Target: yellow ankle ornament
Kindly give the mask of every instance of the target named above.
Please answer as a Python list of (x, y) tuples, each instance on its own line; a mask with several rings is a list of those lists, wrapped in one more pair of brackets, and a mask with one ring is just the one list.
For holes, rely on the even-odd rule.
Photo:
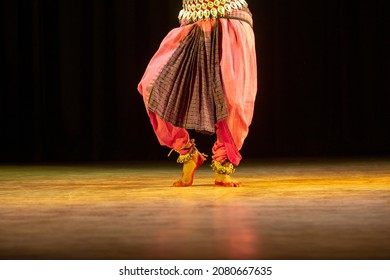
[(230, 163), (228, 166), (225, 166), (223, 165), (219, 162), (215, 160), (213, 160), (211, 166), (211, 167), (214, 171), (216, 173), (224, 175), (230, 175), (234, 173), (235, 171), (234, 165)]

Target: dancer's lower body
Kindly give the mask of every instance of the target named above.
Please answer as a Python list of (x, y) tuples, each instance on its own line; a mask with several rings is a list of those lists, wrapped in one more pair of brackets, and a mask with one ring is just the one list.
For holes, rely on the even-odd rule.
[[(158, 51), (152, 59), (139, 85), (138, 90), (143, 96), (144, 102), (152, 125), (160, 144), (166, 146), (179, 153), (178, 163), (183, 164), (182, 176), (173, 186), (189, 186), (193, 184), (194, 172), (206, 161), (206, 156), (198, 151), (194, 141), (190, 139), (187, 129), (193, 129), (210, 133), (215, 132), (217, 138), (212, 150), (213, 154), (211, 166), (215, 174), (215, 186), (236, 187), (241, 184), (230, 177), (241, 160), (240, 151), (248, 134), (253, 115), (254, 104), (257, 90), (257, 70), (254, 33), (250, 22), (234, 19), (221, 18), (217, 20), (199, 21), (189, 25), (184, 25), (171, 31), (163, 41)], [(220, 74), (224, 104), (227, 111), (226, 115), (214, 121), (214, 131), (211, 131), (209, 123), (203, 126), (198, 126), (200, 121), (196, 119), (193, 123), (182, 125), (165, 117), (165, 109), (171, 105), (169, 100), (160, 111), (158, 107), (165, 99), (160, 102), (157, 95), (157, 102), (155, 95), (160, 94), (156, 89), (159, 77), (185, 39), (192, 31), (195, 26), (205, 34), (203, 40), (207, 42), (210, 38), (211, 29), (217, 24), (220, 34), (219, 51), (218, 55), (219, 61), (219, 73), (214, 73), (217, 78)], [(196, 99), (195, 103), (206, 103)], [(192, 112), (186, 119), (197, 113)], [(203, 112), (200, 106), (200, 116)]]

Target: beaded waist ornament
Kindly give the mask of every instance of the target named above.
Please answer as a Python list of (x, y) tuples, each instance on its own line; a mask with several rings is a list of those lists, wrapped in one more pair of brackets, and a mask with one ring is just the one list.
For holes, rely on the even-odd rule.
[(241, 10), (248, 7), (248, 3), (244, 0), (183, 0), (183, 8), (180, 12), (178, 17), (180, 21), (184, 20), (194, 22), (201, 20), (206, 20), (212, 18), (216, 18), (227, 17), (233, 12), (237, 10)]

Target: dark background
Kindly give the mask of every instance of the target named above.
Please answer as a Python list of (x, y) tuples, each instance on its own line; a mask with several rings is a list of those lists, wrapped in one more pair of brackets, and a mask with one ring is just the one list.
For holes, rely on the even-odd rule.
[[(0, 161), (29, 161), (132, 160), (165, 158), (169, 149), (160, 147), (149, 123), (142, 100), (136, 89), (148, 62), (169, 30), (177, 26), (177, 14), (181, 6), (181, 0), (89, 0), (37, 0), (33, 1), (5, 0), (0, 3), (1, 36), (0, 69)], [(302, 0), (292, 1), (248, 0), (254, 16), (259, 68), (259, 87), (253, 124), (242, 153), (245, 158), (320, 156), (384, 156), (390, 154), (389, 101), (389, 41), (385, 1)], [(208, 154), (214, 140), (212, 136), (199, 136), (201, 149)]]

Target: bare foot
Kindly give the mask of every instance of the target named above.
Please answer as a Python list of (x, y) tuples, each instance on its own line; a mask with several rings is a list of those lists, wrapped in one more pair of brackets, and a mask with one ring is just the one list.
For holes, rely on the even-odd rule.
[(216, 186), (227, 187), (239, 187), (243, 184), (242, 183), (235, 180), (229, 175), (215, 173), (215, 184)]
[(174, 188), (175, 187), (181, 187), (192, 186), (194, 178), (194, 174), (197, 169), (201, 166), (206, 159), (206, 157), (198, 151), (196, 150), (192, 157), (192, 159), (185, 163), (183, 163), (183, 167), (182, 176), (179, 180), (173, 183)]

